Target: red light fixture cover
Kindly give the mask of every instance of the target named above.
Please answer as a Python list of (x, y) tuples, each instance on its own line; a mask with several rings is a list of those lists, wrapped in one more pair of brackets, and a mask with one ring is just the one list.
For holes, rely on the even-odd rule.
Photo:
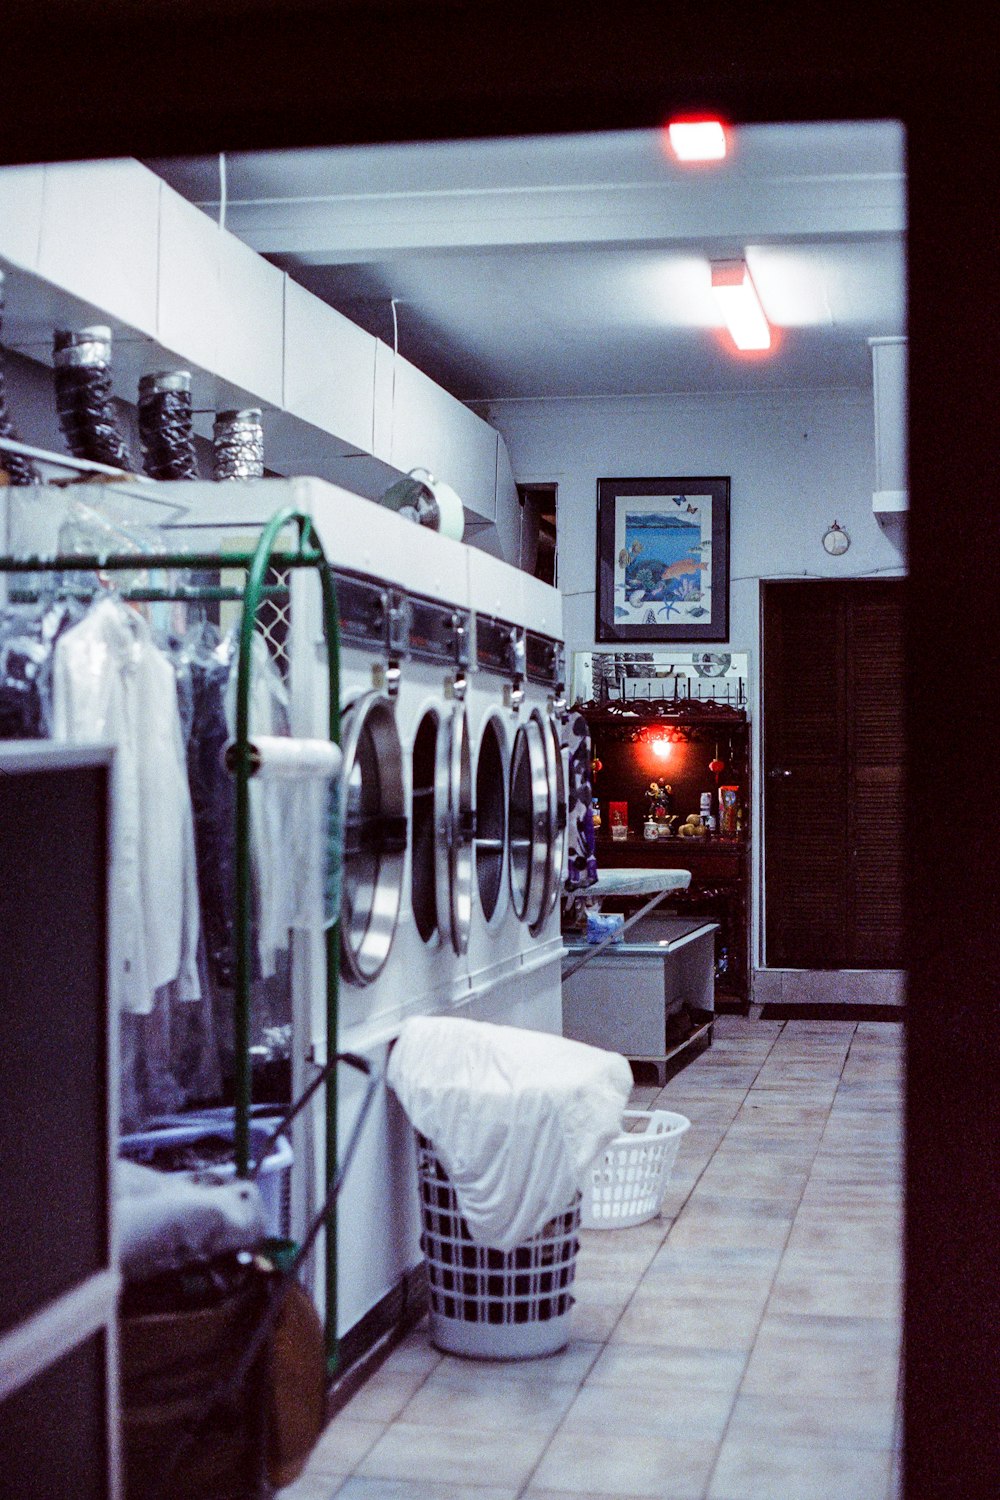
[(691, 163), (718, 161), (726, 157), (728, 145), (725, 127), (719, 119), (711, 117), (682, 117), (670, 122), (667, 131), (670, 147), (678, 162)]

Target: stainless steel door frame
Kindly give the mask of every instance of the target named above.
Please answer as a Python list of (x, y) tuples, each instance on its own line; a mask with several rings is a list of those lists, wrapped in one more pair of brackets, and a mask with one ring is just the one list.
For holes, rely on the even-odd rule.
[(435, 821), (438, 923), (443, 941), (448, 941), (457, 957), (468, 950), (472, 916), (474, 805), (471, 758), (467, 713), (459, 704), (439, 726), (435, 784)]
[(403, 752), (392, 701), (385, 694), (368, 693), (357, 699), (346, 713), (343, 741), (342, 800), (344, 823), (344, 860), (341, 914), (341, 953), (346, 978), (357, 985), (367, 985), (379, 977), (389, 957), (401, 905), (407, 835), (407, 816)]

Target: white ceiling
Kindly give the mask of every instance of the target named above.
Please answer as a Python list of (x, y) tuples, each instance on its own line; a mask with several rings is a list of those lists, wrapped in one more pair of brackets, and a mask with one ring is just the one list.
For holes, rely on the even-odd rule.
[[(905, 333), (905, 174), (903, 128), (890, 122), (738, 127), (725, 163), (681, 167), (664, 149), (660, 131), (228, 155), (226, 227), (366, 329), (392, 344), (394, 298), (400, 352), (463, 400), (871, 385), (868, 337)], [(767, 355), (736, 356), (725, 338), (709, 288), (709, 260), (745, 256), (777, 338)], [(218, 157), (150, 162), (181, 193), (217, 215), (221, 193)]]

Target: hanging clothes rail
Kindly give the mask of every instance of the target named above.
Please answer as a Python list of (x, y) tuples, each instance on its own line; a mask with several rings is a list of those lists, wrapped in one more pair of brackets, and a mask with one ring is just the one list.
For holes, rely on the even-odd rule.
[[(244, 588), (180, 583), (172, 588), (126, 588), (120, 597), (134, 602), (230, 600), (242, 602), (237, 669), (236, 727), (232, 759), (236, 798), (235, 992), (234, 996), (236, 1172), (240, 1177), (251, 1177), (249, 1120), (252, 1101), (252, 1076), (250, 1058), (250, 997), (252, 969), (251, 875), (249, 811), (250, 752), (249, 711), (253, 639), (258, 611), (263, 600), (282, 591), (264, 583), (269, 569), (313, 568), (320, 579), (329, 682), (329, 741), (340, 745), (340, 643), (339, 612), (333, 575), (312, 518), (291, 506), (278, 511), (263, 529), (253, 553), (185, 552), (100, 553), (18, 557), (0, 556), (0, 574), (165, 571), (242, 571), (247, 575)], [(328, 1065), (338, 1054), (340, 932), (338, 918), (325, 930), (327, 1053), (325, 1144), (328, 1182), (336, 1178), (338, 1151), (336, 1070)], [(328, 1372), (337, 1368), (337, 1300), (336, 1197), (330, 1197), (325, 1226), (325, 1275), (326, 1343)], [(295, 551), (277, 551), (282, 533), (292, 526), (298, 531)]]

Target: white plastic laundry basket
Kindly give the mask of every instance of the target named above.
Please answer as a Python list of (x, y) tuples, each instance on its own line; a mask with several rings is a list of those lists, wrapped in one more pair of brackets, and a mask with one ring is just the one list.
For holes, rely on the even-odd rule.
[(690, 1121), (682, 1115), (667, 1111), (625, 1111), (624, 1121), (646, 1121), (645, 1129), (624, 1133), (615, 1139), (588, 1169), (582, 1189), (582, 1225), (586, 1228), (626, 1228), (645, 1222), (659, 1213), (683, 1134), (689, 1129)]
[(571, 1292), (579, 1246), (580, 1194), (536, 1235), (507, 1251), (474, 1242), (459, 1208), (454, 1188), (429, 1141), (417, 1132), (417, 1158), (422, 1228), (421, 1244), (427, 1259), (430, 1300), (430, 1330), (432, 1342), (445, 1352), (483, 1359), (510, 1360), (533, 1358), (555, 1353), (568, 1343), (574, 1299)]

